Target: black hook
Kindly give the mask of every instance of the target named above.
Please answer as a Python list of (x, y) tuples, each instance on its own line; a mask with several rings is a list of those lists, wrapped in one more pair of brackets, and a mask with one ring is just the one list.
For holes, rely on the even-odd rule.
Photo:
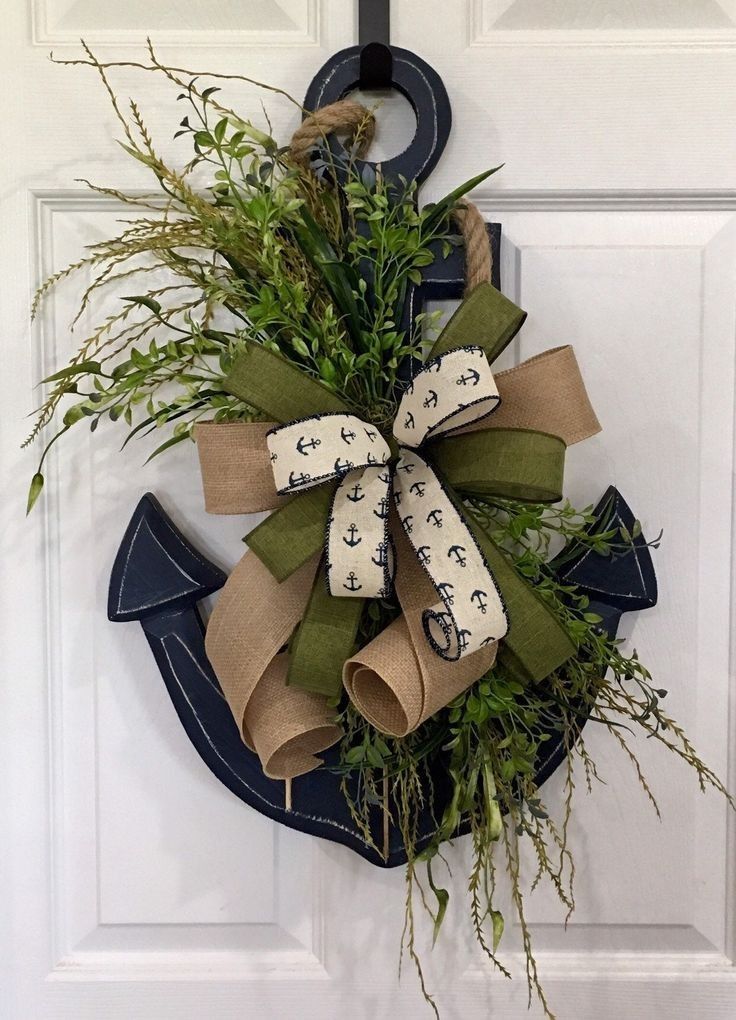
[(361, 46), (359, 84), (362, 89), (387, 89), (391, 87), (393, 76), (393, 57), (389, 46), (390, 40), (390, 0), (359, 0), (358, 31), (359, 45)]

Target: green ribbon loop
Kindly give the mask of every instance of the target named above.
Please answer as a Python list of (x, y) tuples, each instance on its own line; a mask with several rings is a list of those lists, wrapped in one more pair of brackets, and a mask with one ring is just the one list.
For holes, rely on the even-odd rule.
[(498, 661), (522, 683), (539, 682), (559, 667), (577, 651), (562, 623), (525, 578), (521, 576), (498, 545), (492, 540), (486, 530), (466, 511), (458, 494), (447, 484), (447, 491), (484, 554), (502, 596), (509, 617), (509, 629), (499, 645)]
[(455, 348), (479, 344), (484, 350), (491, 364), (498, 357), (516, 335), (526, 319), (526, 313), (489, 283), (482, 283), (475, 287), (459, 306), (445, 327), (432, 348), (428, 360)]
[(283, 423), (326, 412), (343, 413), (351, 411), (350, 407), (321, 383), (310, 377), (301, 369), (255, 342), (246, 340), (244, 351), (237, 357), (230, 372), (224, 381), (223, 388), (252, 407), (256, 408), (275, 421)]
[(559, 437), (534, 430), (497, 428), (457, 435), (435, 441), (431, 447), (431, 461), (453, 487), (462, 494), (482, 497), (497, 496), (531, 502), (555, 502), (562, 498), (562, 492), (566, 446)]
[(520, 576), (501, 550), (480, 525), (466, 514), (465, 520), (479, 544), (493, 573), (506, 605), (510, 622), (509, 630), (499, 646), (498, 661), (523, 683), (541, 681), (576, 653), (576, 648), (564, 627), (552, 611), (525, 579)]
[(319, 567), (304, 616), (293, 641), (290, 650), (287, 684), (335, 699), (339, 698), (342, 688), (342, 675), (344, 662), (356, 651), (356, 637), (365, 600), (361, 598), (334, 598), (327, 591), (324, 567)]

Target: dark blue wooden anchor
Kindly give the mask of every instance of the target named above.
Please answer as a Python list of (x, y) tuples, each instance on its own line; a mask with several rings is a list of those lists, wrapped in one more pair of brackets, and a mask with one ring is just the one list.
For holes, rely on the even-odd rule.
[[(204, 649), (204, 627), (197, 603), (223, 585), (226, 576), (202, 556), (175, 527), (152, 495), (142, 498), (126, 531), (112, 570), (107, 614), (114, 621), (139, 620), (186, 733), (213, 774), (238, 797), (267, 816), (293, 828), (344, 844), (375, 864), (392, 867), (406, 862), (401, 833), (391, 826), (388, 857), (384, 861), (357, 830), (340, 787), (338, 750), (327, 751), (324, 767), (294, 781), (292, 809), (285, 808), (283, 783), (265, 777), (257, 757), (245, 747)], [(444, 150), (451, 127), (451, 106), (439, 74), (414, 53), (389, 45), (387, 0), (374, 0), (371, 14), (366, 3), (361, 4), (361, 45), (340, 51), (321, 68), (307, 92), (305, 108), (313, 110), (342, 98), (357, 87), (399, 89), (414, 108), (418, 127), (404, 153), (382, 162), (383, 178), (400, 185), (399, 175), (421, 184), (432, 171)], [(656, 584), (648, 548), (640, 536), (626, 557), (608, 558), (571, 546), (554, 563), (560, 576), (582, 585), (591, 598), (591, 608), (603, 618), (602, 629), (614, 636), (622, 612), (655, 604)], [(409, 328), (427, 299), (458, 299), (464, 290), (464, 253), (458, 245), (447, 258), (437, 250), (435, 262), (423, 272), (421, 285), (410, 285), (401, 318), (402, 328)], [(451, 792), (445, 761), (440, 753), (432, 764), (437, 815), (427, 809), (419, 820), (417, 851), (427, 844)], [(536, 781), (542, 783), (567, 754), (560, 732), (551, 727), (544, 758), (538, 761)], [(609, 491), (597, 510), (601, 528), (607, 528), (611, 513), (630, 529), (634, 518), (616, 490)], [(493, 254), (493, 284), (500, 287), (499, 266), (500, 225), (488, 224)], [(371, 825), (374, 845), (382, 846), (383, 814), (378, 807)], [(338, 168), (347, 155), (338, 139), (328, 140)], [(375, 174), (376, 165), (359, 159), (356, 165), (367, 181)], [(421, 563), (430, 563), (429, 546), (416, 551)], [(309, 474), (292, 474), (291, 485), (309, 480)], [(387, 516), (389, 502), (384, 499), (376, 516)], [(353, 466), (338, 459), (335, 469), (341, 473)], [(349, 499), (365, 498), (357, 484)], [(373, 443), (377, 430), (365, 428), (366, 437)], [(411, 475), (411, 461), (398, 469)], [(350, 574), (350, 585), (356, 585), (356, 575)]]
[[(348, 846), (376, 865), (394, 867), (407, 861), (399, 832), (391, 827), (388, 859), (384, 862), (356, 830), (340, 787), (340, 775), (330, 770), (339, 764), (336, 748), (325, 753), (325, 766), (293, 781), (292, 809), (285, 808), (284, 783), (266, 778), (257, 757), (243, 743), (204, 648), (204, 626), (196, 603), (222, 586), (226, 575), (203, 556), (171, 522), (152, 494), (142, 497), (126, 530), (112, 569), (107, 612), (111, 620), (140, 622), (181, 722), (192, 744), (214, 775), (240, 799), (269, 817), (295, 828)], [(580, 584), (591, 598), (591, 609), (603, 618), (602, 630), (614, 637), (622, 613), (655, 605), (657, 597), (656, 578), (645, 538), (639, 536), (625, 555), (607, 558), (572, 543), (552, 563), (559, 577)], [(632, 534), (635, 518), (619, 493), (611, 487), (597, 506), (592, 530), (624, 525)], [(539, 760), (536, 781), (542, 783), (565, 758), (566, 750), (560, 732), (551, 727), (544, 758)], [(432, 770), (438, 812), (450, 794), (446, 769), (440, 757)], [(428, 809), (420, 820), (419, 849), (427, 843), (436, 825)], [(382, 814), (377, 808), (373, 836), (376, 846), (382, 846)], [(427, 561), (427, 548), (417, 550), (421, 560)]]

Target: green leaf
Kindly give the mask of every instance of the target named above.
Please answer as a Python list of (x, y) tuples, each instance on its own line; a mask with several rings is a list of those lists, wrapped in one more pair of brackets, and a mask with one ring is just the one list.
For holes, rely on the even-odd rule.
[(310, 354), (309, 348), (303, 339), (297, 337), (293, 337), (291, 342), (294, 349), (297, 353), (303, 357), (308, 358)]
[(123, 296), (121, 300), (146, 307), (156, 315), (160, 315), (162, 305), (154, 299), (146, 295), (136, 295), (134, 296)]
[(449, 214), (461, 198), (503, 167), (503, 163), (472, 178), (456, 188), (430, 208), (426, 221), (427, 227), (434, 228)]
[(333, 383), (335, 381), (337, 373), (334, 365), (326, 356), (319, 359), (319, 369), (321, 378), (329, 383)]
[(58, 381), (81, 373), (96, 374), (102, 371), (99, 361), (89, 360), (70, 365), (49, 376), (42, 380), (43, 383), (48, 383)]
[(131, 348), (130, 353), (130, 359), (133, 365), (138, 368), (145, 369), (149, 368), (149, 362), (145, 355), (144, 355), (136, 348)]
[(174, 436), (169, 439), (154, 450), (145, 462), (146, 464), (163, 452), (168, 449), (188, 438), (188, 433), (186, 434)]
[(68, 427), (81, 420), (85, 416), (86, 412), (84, 403), (78, 403), (68, 408), (63, 417), (63, 425)]
[(156, 161), (150, 156), (143, 152), (139, 149), (128, 145), (118, 140), (118, 144), (131, 156), (138, 161), (151, 168), (155, 169)]
[(436, 898), (438, 903), (437, 913), (433, 915), (434, 919), (433, 934), (433, 947), (435, 944), (443, 921), (445, 916), (449, 899), (449, 894), (447, 890), (436, 886), (433, 879), (431, 867), (431, 861), (427, 861), (427, 871), (428, 881), (432, 891)]
[(301, 224), (295, 228), (299, 244), (307, 257), (324, 278), (325, 283), (340, 311), (346, 318), (348, 328), (354, 341), (361, 347), (361, 320), (354, 292), (359, 288), (359, 277), (354, 268), (339, 259), (327, 236), (307, 210), (303, 209), (301, 215)]
[(504, 929), (504, 918), (500, 911), (495, 910), (491, 910), (490, 914), (492, 922), (493, 935), (493, 939), (492, 943), (493, 947), (493, 952), (495, 953), (500, 943)]
[(484, 760), (483, 767), (483, 788), (488, 835), (491, 840), (498, 840), (503, 832), (503, 823), (502, 814), (496, 796), (496, 788), (491, 767), (488, 762)]
[(30, 484), (27, 502), (26, 514), (30, 513), (38, 498), (44, 486), (44, 475), (38, 471), (33, 477)]
[(369, 744), (366, 749), (366, 756), (370, 764), (377, 768), (383, 768), (384, 762), (381, 754), (374, 745)]

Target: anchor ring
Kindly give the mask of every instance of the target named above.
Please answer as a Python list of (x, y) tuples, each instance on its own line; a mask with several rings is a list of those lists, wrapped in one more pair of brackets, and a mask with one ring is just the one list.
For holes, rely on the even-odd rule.
[[(429, 176), (443, 152), (450, 134), (452, 119), (451, 106), (446, 89), (438, 73), (427, 63), (411, 51), (390, 46), (393, 62), (391, 86), (403, 94), (411, 104), (417, 120), (416, 131), (408, 147), (400, 154), (380, 162), (384, 177), (396, 180), (400, 176), (420, 183)], [(313, 111), (344, 98), (349, 93), (359, 87), (361, 46), (353, 46), (340, 51), (327, 60), (310, 84), (303, 103), (308, 111)], [(333, 135), (328, 141), (335, 158), (346, 158), (346, 149)], [(366, 165), (375, 168), (377, 163), (355, 158), (356, 169), (360, 174)]]

